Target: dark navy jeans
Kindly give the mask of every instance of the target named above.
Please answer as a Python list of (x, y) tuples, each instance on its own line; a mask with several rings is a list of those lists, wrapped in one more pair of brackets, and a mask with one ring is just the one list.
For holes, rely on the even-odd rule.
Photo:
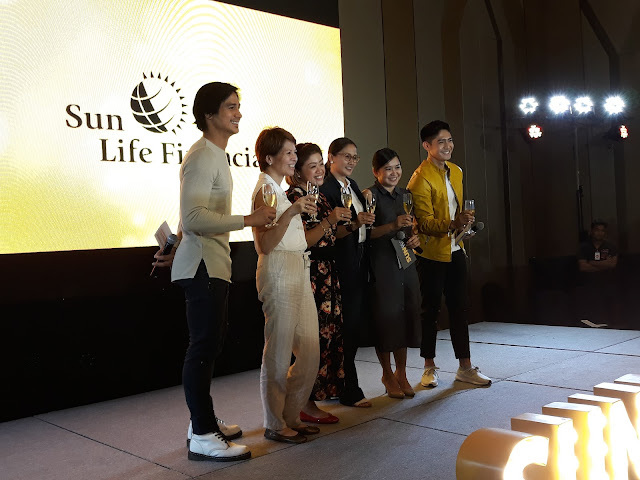
[(229, 283), (221, 279), (209, 278), (204, 261), (201, 262), (193, 279), (183, 279), (176, 282), (184, 289), (186, 304), (186, 314), (189, 332), (189, 344), (184, 361), (182, 377), (186, 401), (190, 411), (194, 434), (203, 434), (219, 431), (210, 394), (210, 387), (213, 374), (215, 360), (221, 351), (226, 333), (228, 322), (227, 316)]

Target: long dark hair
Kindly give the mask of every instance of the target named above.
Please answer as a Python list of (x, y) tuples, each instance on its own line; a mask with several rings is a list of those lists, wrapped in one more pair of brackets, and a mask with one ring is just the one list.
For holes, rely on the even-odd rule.
[[(322, 152), (320, 148), (317, 144), (311, 143), (301, 143), (296, 145), (297, 155), (298, 159), (295, 165), (295, 171), (294, 175), (297, 175), (299, 179), (302, 167), (311, 155), (318, 153), (322, 156)], [(287, 176), (285, 181), (291, 186), (295, 186), (297, 183), (294, 178)]]
[(398, 154), (393, 150), (389, 148), (382, 148), (374, 153), (372, 161), (372, 166), (375, 172), (377, 171), (392, 160), (392, 159), (397, 157), (400, 162)]
[[(331, 142), (328, 150), (328, 154), (335, 156), (340, 152), (347, 146), (352, 145), (357, 148), (357, 146), (354, 141), (346, 137), (340, 137)], [(330, 172), (330, 167), (325, 169), (325, 178)]]

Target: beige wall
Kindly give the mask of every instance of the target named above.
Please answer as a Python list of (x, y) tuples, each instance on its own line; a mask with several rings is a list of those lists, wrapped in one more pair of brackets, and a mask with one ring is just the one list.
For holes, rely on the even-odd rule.
[(358, 145), (358, 153), (363, 157), (353, 176), (362, 188), (372, 183), (370, 164), (373, 153), (387, 144), (387, 108), (385, 96), (385, 61), (383, 48), (381, 0), (350, 0), (340, 2), (339, 8), (341, 31), (345, 134)]
[[(640, 167), (638, 160), (640, 156), (640, 139), (631, 136), (634, 140), (626, 142), (620, 150), (613, 181), (609, 175), (599, 177), (592, 175), (592, 184), (600, 184), (600, 179), (608, 185), (606, 189), (599, 185), (598, 197), (594, 198), (594, 211), (618, 224), (613, 226), (614, 233), (619, 233), (621, 246), (631, 252), (640, 253), (640, 205), (636, 199), (637, 186), (640, 179)], [(611, 40), (620, 60), (620, 88), (635, 105), (635, 118), (626, 121), (632, 135), (640, 130), (640, 122), (637, 115), (640, 102), (640, 3), (632, 0), (613, 2), (602, 0), (589, 0), (591, 5), (599, 21)], [(607, 162), (612, 162), (612, 155), (609, 150), (605, 158)], [(614, 207), (611, 203), (612, 198), (616, 199), (615, 209), (617, 216), (613, 216)], [(600, 170), (609, 169), (609, 164), (599, 166)], [(601, 69), (607, 69), (604, 60), (601, 64)], [(616, 226), (621, 228), (616, 232)], [(591, 68), (587, 73), (592, 74)]]
[[(388, 146), (398, 151), (403, 162), (405, 182), (424, 155), (419, 139), (420, 127), (434, 118), (450, 122), (456, 143), (454, 159), (465, 170), (465, 195), (476, 199), (479, 219), (487, 223), (487, 230), (470, 243), (472, 285), (476, 291), (491, 282), (507, 289), (514, 281), (521, 295), (525, 295), (529, 258), (574, 255), (577, 244), (576, 168), (572, 124), (541, 120), (545, 129), (544, 142), (526, 143), (519, 129), (525, 125), (516, 108), (521, 95), (531, 92), (545, 99), (555, 90), (589, 91), (602, 94), (611, 88), (609, 57), (580, 8), (580, 0), (490, 0), (499, 34), (495, 32), (484, 0), (340, 0), (340, 13), (343, 47), (345, 130), (357, 142), (363, 159), (355, 175), (360, 185), (371, 183), (370, 158), (375, 149)], [(606, 125), (578, 126), (578, 165), (584, 192), (583, 220), (587, 226), (594, 216), (609, 220), (611, 237), (620, 243), (623, 251), (640, 253), (640, 204), (634, 196), (640, 176), (638, 120), (626, 120), (632, 136), (623, 146), (612, 146), (601, 138)], [(588, 0), (605, 34), (609, 37), (620, 59), (620, 88), (640, 102), (640, 4), (632, 0)], [(501, 128), (499, 105), (498, 35), (502, 41), (505, 110), (507, 129)], [(503, 141), (507, 143), (507, 178), (504, 174)], [(513, 270), (509, 269), (507, 250), (510, 234)], [(504, 205), (508, 196), (509, 215)]]

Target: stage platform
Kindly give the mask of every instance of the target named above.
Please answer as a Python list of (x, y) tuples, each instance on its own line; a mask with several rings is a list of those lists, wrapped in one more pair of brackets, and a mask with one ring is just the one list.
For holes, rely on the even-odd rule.
[(417, 349), (411, 349), (409, 356), (409, 379), (417, 391), (415, 398), (400, 400), (388, 398), (380, 381), (381, 371), (373, 349), (360, 349), (357, 360), (360, 382), (367, 396), (373, 400), (373, 409), (346, 408), (335, 402), (323, 402), (322, 407), (341, 418), (337, 425), (322, 427), (322, 432), (303, 445), (291, 446), (269, 441), (263, 437), (261, 401), (259, 395), (259, 372), (255, 370), (214, 379), (212, 388), (217, 415), (229, 422), (242, 424), (244, 435), (240, 441), (252, 447), (253, 459), (231, 463), (195, 462), (187, 460), (186, 433), (189, 418), (181, 386), (101, 403), (44, 414), (0, 424), (0, 476), (8, 480), (90, 480), (269, 479), (388, 479), (401, 478), (454, 480), (457, 451), (468, 434), (482, 427), (510, 428), (510, 418), (526, 412), (540, 413), (543, 405), (555, 401), (564, 401), (574, 392), (591, 392), (593, 385), (613, 380), (627, 373), (640, 373), (640, 331), (480, 322), (470, 326), (472, 361), (494, 380), (493, 386), (482, 388), (454, 382), (457, 365), (447, 330), (438, 333), (437, 363), (440, 368), (440, 387), (426, 390), (419, 385), (423, 362)]

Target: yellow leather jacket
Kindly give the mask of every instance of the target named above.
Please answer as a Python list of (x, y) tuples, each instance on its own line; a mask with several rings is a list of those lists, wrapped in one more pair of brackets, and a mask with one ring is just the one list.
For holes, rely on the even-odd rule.
[[(451, 235), (449, 227), (451, 221), (445, 176), (448, 175), (456, 197), (458, 205), (457, 214), (463, 204), (463, 175), (461, 167), (449, 162), (445, 162), (445, 169), (440, 169), (427, 158), (417, 168), (409, 181), (407, 188), (411, 191), (413, 198), (414, 212), (417, 222), (418, 233), (420, 240), (420, 246), (423, 250), (422, 257), (436, 261), (451, 262)], [(460, 243), (461, 248), (464, 244)]]

